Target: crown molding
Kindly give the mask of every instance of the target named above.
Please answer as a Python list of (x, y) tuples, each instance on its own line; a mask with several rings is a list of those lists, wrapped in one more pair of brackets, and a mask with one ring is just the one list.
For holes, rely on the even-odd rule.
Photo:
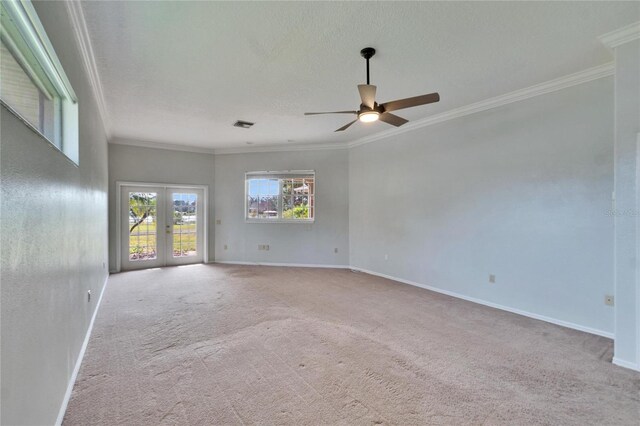
[(159, 149), (220, 155), (255, 153), (278, 152), (309, 151), (325, 150), (348, 149), (347, 145), (343, 143), (327, 144), (309, 144), (257, 146), (221, 148), (210, 148), (187, 145), (165, 143), (146, 140), (122, 138), (123, 137), (116, 137), (108, 141), (110, 144)]
[(522, 89), (457, 108), (419, 120), (408, 123), (401, 127), (391, 129), (345, 143), (311, 144), (254, 146), (223, 148), (207, 148), (184, 145), (159, 143), (151, 141), (132, 140), (119, 138), (110, 141), (110, 143), (134, 146), (221, 155), (232, 154), (277, 152), (307, 151), (348, 149), (439, 123), (495, 108), (541, 95), (550, 93), (584, 83), (613, 75), (615, 70), (614, 62), (611, 62), (558, 78)]
[(639, 21), (597, 37), (602, 43), (610, 49), (614, 49), (621, 45), (640, 38), (640, 21)]
[(282, 152), (305, 151), (331, 150), (342, 149), (347, 149), (350, 147), (345, 143), (315, 144), (310, 143), (310, 144), (280, 145), (259, 146), (235, 148), (218, 148), (214, 150), (216, 155), (238, 154), (251, 153)]
[(401, 127), (391, 129), (352, 141), (347, 146), (351, 148), (408, 132), (421, 128), (487, 110), (495, 108), (541, 95), (561, 90), (573, 86), (615, 74), (614, 73), (614, 63), (612, 62), (585, 70), (522, 89), (457, 108), (419, 120), (410, 122)]
[(212, 148), (201, 147), (185, 145), (173, 144), (151, 141), (135, 139), (129, 139), (117, 137), (109, 140), (109, 144), (130, 146), (148, 148), (188, 152), (210, 154), (214, 154), (215, 150)]
[(65, 1), (66, 8), (71, 21), (72, 27), (84, 66), (87, 72), (89, 82), (94, 95), (107, 139), (111, 138), (111, 125), (104, 94), (94, 55), (86, 22), (80, 1)]

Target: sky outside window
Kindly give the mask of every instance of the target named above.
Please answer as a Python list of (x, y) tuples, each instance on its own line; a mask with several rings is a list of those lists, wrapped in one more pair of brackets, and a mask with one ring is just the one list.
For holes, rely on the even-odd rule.
[(266, 196), (277, 196), (279, 193), (279, 184), (278, 179), (251, 179), (249, 182), (249, 197)]

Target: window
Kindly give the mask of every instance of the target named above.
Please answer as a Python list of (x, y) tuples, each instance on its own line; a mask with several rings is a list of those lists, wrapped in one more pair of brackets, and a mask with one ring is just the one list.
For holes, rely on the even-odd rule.
[(61, 151), (74, 162), (78, 164), (78, 107), (76, 97), (31, 2), (27, 0), (12, 0), (0, 2), (0, 102), (10, 111)]
[(311, 171), (290, 171), (288, 172), (251, 172), (246, 174), (245, 181), (245, 189), (246, 201), (245, 216), (248, 221), (263, 222), (312, 222), (315, 217), (315, 173)]

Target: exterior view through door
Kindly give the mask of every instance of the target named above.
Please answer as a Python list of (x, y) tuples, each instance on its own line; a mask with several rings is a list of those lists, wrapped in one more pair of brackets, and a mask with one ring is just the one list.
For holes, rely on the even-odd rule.
[(196, 263), (202, 263), (204, 259), (205, 196), (203, 188), (170, 186), (122, 185), (120, 190), (121, 242), (121, 269), (126, 270)]

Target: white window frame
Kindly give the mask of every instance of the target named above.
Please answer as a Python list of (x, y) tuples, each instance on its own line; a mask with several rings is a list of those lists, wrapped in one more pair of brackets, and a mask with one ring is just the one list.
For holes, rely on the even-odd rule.
[[(253, 171), (245, 173), (244, 184), (245, 189), (244, 194), (244, 217), (246, 223), (278, 223), (301, 224), (309, 224), (314, 223), (317, 215), (317, 179), (315, 170), (285, 170), (283, 171)], [(314, 181), (312, 194), (313, 198), (313, 218), (299, 219), (286, 219), (282, 218), (283, 201), (282, 186), (282, 179), (299, 177), (312, 176)], [(271, 176), (279, 178), (278, 203), (278, 218), (250, 218), (248, 214), (248, 202), (249, 180), (257, 178), (268, 178)]]
[(54, 122), (59, 124), (59, 128), (52, 140), (43, 134), (35, 124), (31, 123), (0, 98), (0, 103), (8, 110), (75, 164), (79, 165), (78, 103), (76, 95), (30, 0), (2, 0), (0, 7), (0, 12), (2, 23), (0, 30), (0, 38), (10, 52), (39, 90), (58, 101), (54, 113)]

